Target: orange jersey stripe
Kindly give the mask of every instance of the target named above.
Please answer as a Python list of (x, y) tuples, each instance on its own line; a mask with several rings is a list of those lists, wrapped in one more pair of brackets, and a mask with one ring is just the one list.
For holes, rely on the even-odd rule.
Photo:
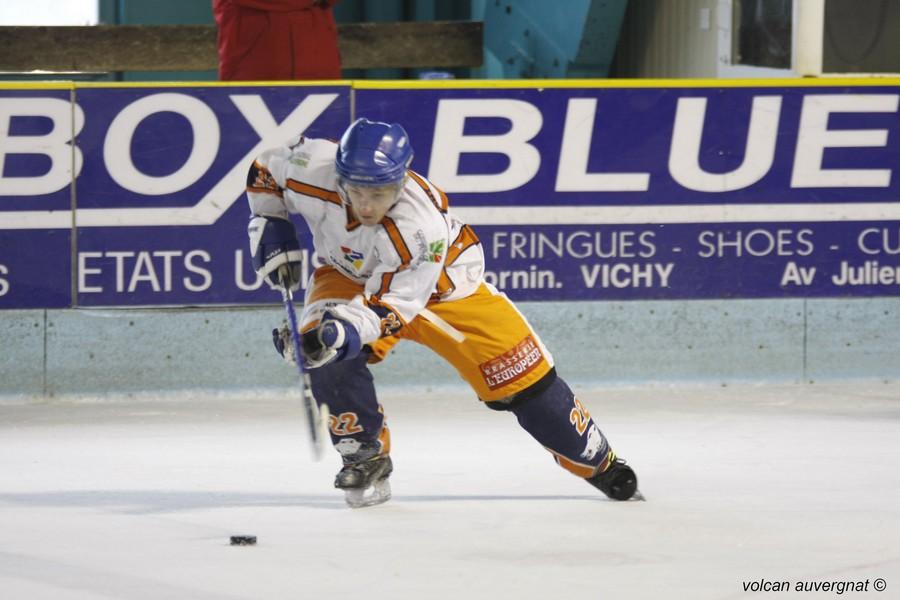
[(347, 231), (351, 231), (361, 226), (361, 222), (357, 220), (352, 210), (350, 205), (345, 205), (345, 211), (347, 223), (345, 228)]
[(441, 297), (453, 291), (456, 287), (447, 273), (446, 268), (454, 263), (459, 256), (467, 249), (472, 246), (480, 243), (479, 239), (470, 226), (464, 225), (456, 238), (451, 244), (447, 252), (445, 263), (435, 287), (436, 292), (432, 294), (431, 301), (439, 301)]
[(401, 260), (401, 266), (396, 270), (402, 270), (408, 267), (411, 263), (412, 259), (412, 255), (399, 230), (394, 221), (390, 217), (385, 217), (381, 222), (389, 236), (390, 239)]
[(449, 292), (453, 291), (456, 287), (448, 275), (445, 268), (442, 270), (436, 285), (436, 296), (442, 296)]
[(480, 242), (473, 229), (468, 225), (464, 225), (456, 238), (450, 245), (448, 249), (445, 265), (451, 265), (464, 251)]
[(289, 178), (286, 183), (287, 188), (295, 192), (308, 196), (339, 205), (343, 205), (337, 192), (303, 183)]
[(390, 288), (390, 284), (394, 276), (394, 272), (387, 272), (382, 275), (381, 285), (376, 295), (379, 297), (382, 296), (388, 292)]
[(447, 211), (448, 201), (446, 195), (440, 190), (441, 200), (440, 202), (435, 198), (428, 185), (421, 176), (409, 169), (408, 173), (411, 178), (420, 186), (438, 211), (443, 213)]

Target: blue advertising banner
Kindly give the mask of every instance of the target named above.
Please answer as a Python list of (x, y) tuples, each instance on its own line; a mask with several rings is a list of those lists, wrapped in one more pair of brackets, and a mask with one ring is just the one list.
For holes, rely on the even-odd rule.
[(86, 154), (99, 158), (86, 166), (77, 180), (77, 302), (79, 306), (229, 304), (278, 301), (280, 297), (258, 280), (249, 265), (246, 233), (249, 211), (244, 193), (248, 168), (259, 153), (305, 131), (311, 136), (338, 137), (350, 122), (350, 86), (143, 88), (89, 88), (77, 90), (77, 102), (94, 118), (78, 137), (78, 145)]
[[(338, 138), (354, 116), (400, 122), (409, 130), (416, 153), (413, 167), (448, 192), (452, 210), (475, 227), (485, 247), (489, 281), (518, 300), (702, 299), (900, 295), (900, 79), (757, 82), (360, 82), (350, 85), (87, 85), (0, 90), (0, 308), (87, 306), (144, 306), (273, 303), (280, 298), (251, 271), (247, 255), (245, 177), (254, 156), (302, 131), (310, 137)], [(304, 224), (297, 221), (310, 253)]]
[(489, 280), (515, 298), (539, 300), (568, 299), (740, 298), (899, 295), (900, 291), (900, 86), (864, 84), (755, 86), (747, 81), (733, 87), (638, 87), (606, 82), (597, 87), (521, 88), (521, 83), (491, 88), (434, 89), (426, 85), (407, 90), (376, 83), (356, 86), (356, 115), (383, 120), (399, 120), (408, 128), (417, 154), (413, 167), (447, 191), (454, 210), (477, 228), (488, 257)]
[(72, 169), (83, 162), (83, 154), (74, 151), (71, 145), (72, 131), (83, 126), (84, 112), (73, 108), (71, 84), (42, 84), (39, 88), (21, 84), (3, 84), (0, 88), (0, 308), (67, 307), (72, 304), (71, 247), (72, 199)]
[[(243, 191), (249, 166), (257, 154), (305, 130), (311, 136), (338, 137), (350, 122), (349, 85), (247, 87), (116, 87), (94, 86), (77, 89), (75, 107), (91, 117), (76, 129), (74, 150), (86, 158), (76, 168), (74, 189), (76, 238), (74, 286), (77, 306), (136, 306), (222, 304), (278, 301), (279, 296), (266, 288), (249, 267), (246, 230), (249, 212)], [(45, 235), (49, 230), (35, 230), (43, 225), (63, 227), (41, 215), (33, 215), (31, 236)], [(44, 306), (44, 298), (31, 295), (32, 306)], [(17, 290), (10, 281), (10, 294)], [(73, 286), (65, 281), (63, 290)]]

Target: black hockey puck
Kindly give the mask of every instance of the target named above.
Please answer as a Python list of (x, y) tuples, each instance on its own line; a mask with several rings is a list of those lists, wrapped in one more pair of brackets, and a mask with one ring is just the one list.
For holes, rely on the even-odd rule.
[(234, 536), (230, 536), (230, 545), (234, 546), (238, 545), (242, 546), (251, 545), (255, 545), (257, 541), (257, 537), (248, 535), (236, 535)]

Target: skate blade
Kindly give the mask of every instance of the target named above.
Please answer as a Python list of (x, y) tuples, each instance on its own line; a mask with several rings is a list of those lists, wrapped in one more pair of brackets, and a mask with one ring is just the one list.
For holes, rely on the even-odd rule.
[(636, 490), (634, 494), (629, 500), (630, 501), (646, 501), (645, 497), (640, 490)]
[(352, 508), (361, 508), (368, 507), (384, 503), (391, 498), (391, 490), (389, 482), (386, 478), (374, 483), (370, 488), (364, 489), (351, 489), (345, 490), (345, 502)]

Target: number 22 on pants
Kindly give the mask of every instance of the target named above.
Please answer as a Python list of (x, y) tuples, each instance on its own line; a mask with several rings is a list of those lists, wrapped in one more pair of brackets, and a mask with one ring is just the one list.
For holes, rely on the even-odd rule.
[(571, 410), (569, 419), (570, 423), (574, 425), (579, 435), (583, 435), (588, 427), (588, 424), (591, 418), (589, 413), (582, 403), (576, 398), (574, 398), (575, 407)]
[(358, 423), (358, 417), (356, 413), (352, 412), (345, 412), (338, 415), (330, 415), (329, 420), (329, 426), (333, 435), (338, 436), (344, 436), (362, 432), (363, 428)]

